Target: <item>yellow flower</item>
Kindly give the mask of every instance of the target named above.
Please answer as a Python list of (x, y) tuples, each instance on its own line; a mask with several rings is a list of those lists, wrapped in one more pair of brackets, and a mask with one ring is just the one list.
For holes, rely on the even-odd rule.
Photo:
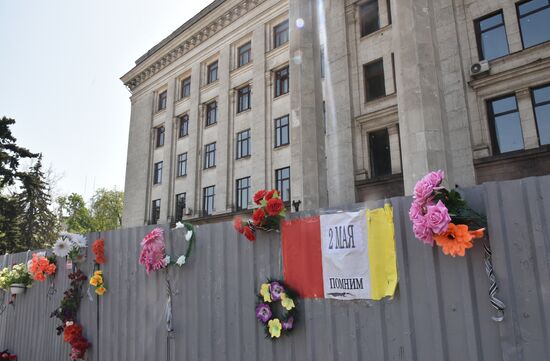
[(102, 270), (98, 270), (94, 272), (94, 276), (101, 275), (102, 275)]
[(277, 318), (273, 319), (268, 322), (268, 326), (269, 332), (272, 338), (279, 338), (281, 334), (282, 326), (281, 322)]
[(270, 284), (266, 283), (265, 283), (261, 285), (260, 295), (263, 296), (264, 300), (264, 302), (272, 302), (271, 295), (269, 290)]
[(101, 277), (99, 276), (94, 276), (90, 278), (89, 284), (93, 286), (97, 286), (101, 284), (103, 281)]
[(106, 288), (104, 286), (100, 286), (95, 290), (96, 294), (101, 295), (102, 295), (106, 292)]
[(295, 307), (295, 305), (293, 299), (287, 296), (286, 293), (282, 293), (284, 294), (281, 294), (281, 303), (284, 308), (289, 311)]

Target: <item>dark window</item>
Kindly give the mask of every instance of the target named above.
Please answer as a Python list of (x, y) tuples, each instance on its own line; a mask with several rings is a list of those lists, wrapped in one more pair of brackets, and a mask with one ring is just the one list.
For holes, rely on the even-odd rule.
[(216, 162), (216, 142), (205, 145), (205, 150), (204, 167), (205, 169), (210, 168), (215, 166)]
[(206, 107), (206, 126), (212, 125), (217, 123), (217, 103), (218, 102), (214, 101), (212, 102), (207, 104)]
[(213, 212), (215, 208), (214, 202), (215, 196), (215, 186), (211, 186), (203, 188), (203, 215), (211, 215)]
[(392, 71), (393, 81), (394, 89), (394, 93), (398, 92), (397, 91), (396, 74), (395, 58), (394, 53), (391, 53)]
[(163, 162), (161, 161), (154, 164), (154, 175), (153, 184), (158, 184), (162, 183), (162, 174)]
[(509, 52), (507, 37), (502, 11), (476, 20), (475, 21), (475, 27), (478, 46), (478, 54), (480, 59), (490, 60), (498, 58), (508, 54)]
[(176, 221), (181, 221), (185, 213), (186, 203), (186, 193), (179, 193), (181, 194), (176, 194), (175, 209), (175, 213)]
[(156, 147), (160, 147), (164, 145), (165, 141), (165, 130), (164, 126), (161, 126), (156, 128)]
[(275, 119), (275, 147), (277, 147), (289, 144), (289, 116), (285, 114), (285, 116)]
[(383, 63), (383, 59), (379, 59), (365, 65), (364, 66), (365, 89), (366, 97), (366, 101), (369, 101), (377, 99), (386, 95), (385, 86), (384, 68)]
[(388, 24), (392, 24), (392, 20), (391, 7), (391, 0), (386, 0), (387, 2), (387, 8), (388, 20)]
[(280, 96), (289, 92), (289, 69), (290, 68), (286, 67), (284, 68), (276, 71), (275, 74), (275, 97), (276, 97)]
[(286, 167), (284, 168), (278, 169), (275, 171), (276, 187), (280, 194), (281, 198), (284, 202), (289, 202), (291, 198), (290, 197), (290, 167)]
[(185, 114), (179, 118), (179, 136), (180, 138), (188, 135), (189, 119), (189, 118), (188, 114)]
[(218, 80), (218, 61), (216, 61), (208, 65), (207, 74), (207, 83), (209, 84), (217, 80)]
[(546, 85), (532, 90), (532, 96), (533, 100), (534, 108), (538, 131), (539, 143), (542, 145), (550, 144), (550, 85)]
[(250, 155), (251, 151), (250, 136), (250, 130), (244, 130), (246, 131), (239, 132), (237, 135), (237, 142), (236, 157), (237, 159), (245, 157)]
[(247, 42), (247, 43), (243, 45), (238, 48), (238, 67), (244, 66), (244, 65), (248, 64), (251, 60), (251, 42)]
[(187, 152), (185, 153), (179, 154), (177, 160), (177, 176), (179, 177), (187, 175)]
[(250, 177), (244, 177), (246, 178), (237, 179), (236, 184), (236, 206), (237, 210), (247, 209), (250, 198)]
[(391, 161), (389, 141), (389, 135), (387, 129), (381, 130), (369, 133), (369, 145), (370, 155), (371, 173), (372, 177), (378, 177), (392, 174), (391, 173)]
[(320, 66), (321, 78), (325, 78), (325, 53), (324, 49), (321, 49), (320, 52)]
[(189, 97), (190, 96), (191, 88), (191, 77), (186, 77), (188, 78), (183, 79), (181, 83), (181, 98)]
[(517, 7), (521, 33), (524, 49), (550, 40), (550, 0), (533, 0), (520, 3)]
[(369, 0), (364, 3), (360, 5), (359, 10), (360, 16), (361, 36), (365, 36), (370, 34), (380, 29), (379, 9), (378, 4), (378, 0)]
[(237, 90), (237, 95), (238, 101), (237, 108), (237, 112), (242, 112), (251, 108), (251, 90), (249, 85), (246, 86), (241, 88)]
[(152, 201), (151, 218), (151, 223), (156, 225), (160, 217), (160, 212), (161, 200), (159, 199)]
[(523, 149), (524, 145), (519, 112), (515, 95), (512, 95), (490, 101), (488, 103), (489, 120), (492, 136), (494, 153), (497, 154)]
[(167, 92), (166, 90), (162, 92), (161, 92), (158, 97), (158, 111), (166, 109), (167, 103)]
[(289, 36), (289, 22), (290, 21), (286, 20), (285, 21), (275, 26), (273, 30), (274, 42), (274, 48), (276, 48), (288, 42)]

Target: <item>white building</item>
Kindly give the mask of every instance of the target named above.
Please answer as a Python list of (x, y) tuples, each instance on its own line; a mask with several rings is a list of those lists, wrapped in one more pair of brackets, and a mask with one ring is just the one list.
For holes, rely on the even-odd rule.
[(137, 60), (135, 67), (121, 78), (131, 92), (132, 107), (125, 192), (124, 227), (205, 217), (223, 217), (246, 208), (254, 191), (261, 188), (281, 188), (286, 201), (299, 201), (301, 210), (409, 194), (415, 181), (431, 169), (446, 169), (450, 185), (466, 186), (489, 180), (502, 180), (550, 173), (550, 25), (550, 0), (509, 1), (393, 0), (291, 0), (216, 0)]

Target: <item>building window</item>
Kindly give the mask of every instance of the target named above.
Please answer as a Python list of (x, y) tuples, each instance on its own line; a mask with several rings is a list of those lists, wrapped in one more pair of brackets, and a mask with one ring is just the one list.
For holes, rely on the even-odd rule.
[(205, 149), (204, 168), (207, 169), (215, 166), (216, 162), (216, 142), (205, 145)]
[(238, 159), (249, 156), (251, 152), (250, 139), (251, 139), (250, 134), (250, 129), (237, 133), (237, 140), (236, 147), (237, 145), (236, 154), (236, 158)]
[(364, 65), (364, 71), (365, 87), (366, 101), (374, 100), (386, 96), (383, 60), (382, 58)]
[(379, 9), (378, 4), (378, 0), (368, 0), (359, 6), (361, 36), (365, 36), (370, 34), (380, 29)]
[(489, 101), (488, 104), (489, 120), (493, 144), (493, 153), (495, 154), (508, 152), (523, 149), (524, 145), (519, 112), (515, 95), (513, 95)]
[(537, 88), (532, 90), (532, 95), (537, 126), (538, 131), (539, 143), (542, 145), (550, 144), (550, 84), (545, 86)]
[(289, 144), (289, 116), (285, 114), (285, 116), (275, 119), (275, 147), (278, 147)]
[(248, 64), (251, 60), (251, 42), (247, 42), (247, 43), (243, 45), (238, 48), (238, 67), (244, 66), (244, 65)]
[(250, 109), (251, 107), (251, 90), (249, 85), (246, 86), (238, 89), (237, 92), (238, 103), (237, 106), (237, 113), (242, 112)]
[(154, 171), (153, 184), (158, 184), (162, 183), (162, 174), (163, 162), (161, 161), (154, 164)]
[(217, 123), (217, 103), (218, 102), (214, 101), (209, 103), (206, 106), (206, 126), (212, 125)]
[(277, 169), (275, 172), (276, 188), (279, 192), (282, 200), (285, 202), (289, 202), (291, 198), (290, 191), (291, 190), (290, 185), (290, 167), (284, 167), (286, 168)]
[(181, 81), (181, 98), (185, 98), (190, 96), (191, 88), (191, 77), (187, 77)]
[(289, 36), (289, 22), (290, 21), (286, 20), (281, 23), (275, 26), (273, 30), (274, 42), (274, 48), (276, 48), (288, 42)]
[(387, 4), (387, 12), (388, 20), (388, 24), (392, 24), (392, 20), (391, 7), (391, 0), (386, 0)]
[(156, 128), (156, 147), (160, 147), (164, 145), (165, 141), (165, 130), (164, 126), (161, 126)]
[(502, 11), (498, 11), (500, 12), (475, 20), (475, 26), (477, 41), (479, 59), (492, 60), (507, 55), (509, 52), (507, 37)]
[(179, 177), (187, 175), (187, 152), (185, 153), (179, 154), (177, 160), (177, 176)]
[(158, 109), (156, 110), (160, 111), (166, 109), (167, 103), (167, 92), (166, 90), (158, 94)]
[(209, 84), (213, 82), (218, 80), (218, 61), (216, 61), (208, 65), (207, 72), (207, 83)]
[(152, 201), (151, 218), (151, 223), (153, 224), (157, 224), (160, 217), (160, 214), (161, 200), (159, 199)]
[(323, 48), (321, 48), (320, 51), (320, 66), (321, 78), (325, 78), (325, 52)]
[(530, 0), (518, 4), (517, 9), (520, 25), (521, 35), (524, 48), (528, 48), (533, 46), (550, 40), (550, 0)]
[(215, 201), (215, 186), (211, 186), (203, 188), (203, 215), (210, 215), (214, 212), (215, 208), (214, 199)]
[(250, 197), (250, 177), (244, 177), (246, 178), (237, 179), (236, 184), (236, 206), (237, 210), (243, 210), (248, 208)]
[(383, 129), (381, 130), (372, 132), (368, 134), (370, 155), (371, 177), (379, 177), (389, 175), (391, 174), (391, 160), (388, 129)]
[(189, 115), (187, 114), (185, 114), (179, 118), (179, 131), (178, 135), (180, 138), (188, 135), (189, 119)]
[(286, 67), (284, 68), (276, 71), (275, 74), (275, 97), (277, 97), (288, 93), (289, 91), (289, 69), (290, 68)]
[(182, 220), (185, 213), (186, 203), (186, 193), (179, 193), (181, 194), (176, 194), (175, 209), (175, 213), (176, 221), (180, 221)]

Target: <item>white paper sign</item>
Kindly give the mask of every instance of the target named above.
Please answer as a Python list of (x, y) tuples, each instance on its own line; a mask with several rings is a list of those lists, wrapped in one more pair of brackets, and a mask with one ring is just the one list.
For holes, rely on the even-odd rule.
[(345, 300), (356, 299), (370, 299), (370, 281), (367, 234), (367, 224), (364, 210), (357, 212), (340, 213), (320, 216), (323, 275), (325, 298), (341, 299)]

